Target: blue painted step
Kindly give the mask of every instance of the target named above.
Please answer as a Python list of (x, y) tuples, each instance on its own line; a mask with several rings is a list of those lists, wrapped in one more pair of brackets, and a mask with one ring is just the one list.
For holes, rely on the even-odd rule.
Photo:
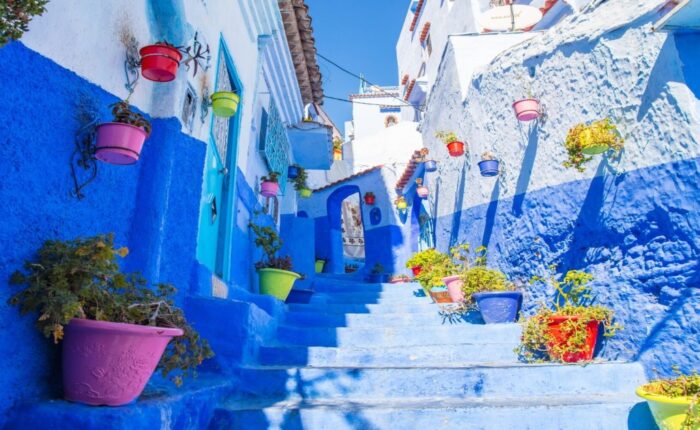
[(431, 400), (390, 402), (378, 401), (359, 403), (342, 401), (332, 402), (318, 402), (312, 401), (241, 405), (237, 408), (218, 410), (208, 430), (251, 429), (290, 430), (316, 430), (320, 429), (347, 430), (398, 430), (574, 430), (656, 430), (646, 404), (637, 404), (632, 400), (620, 401), (615, 397), (592, 396), (568, 398), (532, 398), (527, 401), (517, 400), (492, 404), (477, 403), (466, 400), (447, 402), (441, 399)]
[(410, 313), (430, 311), (438, 312), (441, 307), (431, 302), (426, 298), (417, 298), (415, 303), (406, 303), (356, 304), (319, 303), (301, 304), (287, 304), (288, 311), (335, 313), (345, 314), (354, 313)]
[[(284, 325), (310, 328), (315, 327), (353, 327), (422, 326), (428, 326), (453, 325), (448, 321), (444, 321), (443, 317), (438, 313), (438, 308), (434, 307), (428, 311), (409, 313), (390, 313), (372, 314), (362, 313), (354, 314), (307, 312), (288, 312), (285, 316)], [(458, 324), (473, 322), (482, 323), (481, 318), (477, 311), (467, 315), (466, 319), (460, 320)]]
[(302, 327), (279, 326), (277, 334), (277, 340), (280, 344), (291, 345), (324, 346), (368, 346), (375, 347), (419, 345), (444, 345), (458, 343), (506, 343), (511, 344), (520, 340), (521, 328), (519, 324), (500, 324), (482, 325), (460, 324), (449, 326), (421, 327), (378, 327), (325, 328), (321, 327), (310, 329)]
[(261, 347), (259, 351), (260, 365), (270, 365), (324, 367), (463, 367), (488, 363), (517, 363), (517, 358), (513, 350), (518, 343), (486, 344), (469, 344), (465, 343), (435, 346), (405, 346), (368, 348), (350, 347), (339, 348), (333, 347), (311, 347), (297, 346)]
[(646, 381), (642, 366), (636, 363), (601, 363), (584, 366), (576, 365), (554, 365), (550, 364), (534, 365), (519, 364), (458, 368), (404, 367), (368, 368), (357, 367), (343, 368), (278, 368), (267, 367), (243, 369), (241, 375), (241, 383), (249, 392), (250, 398), (282, 400), (317, 399), (343, 399), (347, 401), (381, 399), (411, 399), (436, 397), (462, 399), (482, 399), (495, 402), (504, 398), (525, 400), (532, 397), (544, 397), (618, 394), (621, 398), (635, 399), (634, 390)]

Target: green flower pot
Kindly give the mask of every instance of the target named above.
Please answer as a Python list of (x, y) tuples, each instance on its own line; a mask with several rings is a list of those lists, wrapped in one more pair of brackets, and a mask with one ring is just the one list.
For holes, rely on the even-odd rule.
[(322, 273), (325, 265), (325, 260), (319, 259), (318, 258), (315, 262), (315, 272), (318, 273)]
[(237, 111), (240, 98), (237, 94), (227, 91), (219, 91), (211, 94), (212, 108), (215, 116), (227, 118), (233, 116)]
[(300, 275), (294, 272), (284, 270), (269, 268), (258, 269), (260, 284), (260, 293), (263, 294), (271, 295), (285, 302), (291, 291), (295, 281), (301, 277)]
[[(647, 392), (643, 386), (637, 388), (636, 394), (646, 400), (653, 415), (654, 419), (660, 430), (687, 430), (683, 425), (686, 419), (690, 403), (690, 398), (686, 397), (681, 397), (673, 398), (666, 396)], [(700, 425), (695, 425), (688, 430), (700, 430)]]
[(302, 198), (309, 198), (312, 194), (312, 190), (307, 188), (303, 188), (299, 190), (299, 193)]

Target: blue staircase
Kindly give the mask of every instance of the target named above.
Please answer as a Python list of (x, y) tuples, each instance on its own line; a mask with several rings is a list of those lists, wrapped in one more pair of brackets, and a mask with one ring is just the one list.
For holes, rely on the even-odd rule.
[(258, 365), (241, 368), (239, 385), (243, 391), (228, 396), (215, 412), (209, 429), (307, 429), (376, 429), (593, 430), (656, 430), (646, 405), (633, 395), (635, 388), (647, 380), (639, 363), (610, 362), (585, 365), (527, 364), (519, 363), (513, 350), (519, 342), (520, 328), (517, 324), (488, 325), (444, 323), (431, 299), (417, 295), (418, 284), (368, 284), (330, 276), (317, 278), (314, 285), (316, 293), (308, 304), (291, 304), (274, 340), (260, 346)]

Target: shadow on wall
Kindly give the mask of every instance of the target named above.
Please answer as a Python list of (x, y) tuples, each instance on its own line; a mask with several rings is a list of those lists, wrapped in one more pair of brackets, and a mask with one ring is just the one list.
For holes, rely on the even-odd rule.
[(681, 34), (679, 33), (674, 35), (678, 54), (682, 64), (682, 68), (685, 82), (696, 98), (700, 99), (700, 56), (698, 56), (698, 46), (700, 46), (700, 34)]
[(500, 180), (497, 180), (492, 191), (491, 198), (490, 202), (487, 209), (486, 214), (484, 229), (481, 244), (488, 248), (492, 235), (496, 217), (499, 202), (500, 192)]
[(513, 201), (512, 209), (514, 214), (519, 217), (522, 213), (522, 206), (528, 187), (537, 153), (537, 149), (539, 126), (539, 119), (527, 125), (528, 129), (526, 134), (524, 131), (524, 126), (522, 122), (519, 125), (523, 136), (526, 137), (528, 142), (520, 169)]
[(461, 217), (465, 193), (467, 172), (467, 163), (463, 163), (461, 168), (459, 182), (456, 191), (454, 208), (452, 212), (453, 213), (450, 237), (449, 247), (453, 246), (458, 242), (460, 229)]

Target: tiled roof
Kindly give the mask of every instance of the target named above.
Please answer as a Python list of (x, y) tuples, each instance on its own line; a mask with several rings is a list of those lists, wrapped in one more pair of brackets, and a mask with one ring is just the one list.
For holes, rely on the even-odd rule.
[(404, 98), (407, 102), (409, 98), (414, 87), (416, 83), (416, 79), (413, 79), (408, 86), (404, 97)]
[(328, 189), (340, 184), (375, 171), (381, 169), (384, 165), (378, 165), (359, 172), (347, 177), (333, 182), (317, 189), (313, 191), (316, 192)]
[(372, 92), (361, 94), (351, 94), (349, 97), (350, 100), (357, 99), (375, 98), (398, 97), (399, 95), (398, 91), (390, 91)]
[(402, 77), (401, 81), (401, 85), (405, 85), (408, 81), (409, 80), (409, 76), (410, 75), (406, 74)]
[(396, 190), (402, 190), (408, 183), (417, 169), (421, 155), (421, 150), (415, 150), (412, 157), (402, 175), (396, 185)]
[(315, 39), (313, 35), (312, 20), (308, 13), (308, 7), (303, 0), (278, 0), (278, 4), (282, 18), (289, 47), (293, 61), (299, 85), (304, 103), (323, 103), (322, 77), (316, 57)]
[(420, 43), (424, 43), (428, 35), (430, 28), (431, 24), (430, 22), (426, 22), (424, 25), (420, 35)]
[(424, 5), (424, 0), (419, 0), (412, 22), (409, 28), (410, 31), (414, 31), (415, 28), (422, 9), (423, 3)]

